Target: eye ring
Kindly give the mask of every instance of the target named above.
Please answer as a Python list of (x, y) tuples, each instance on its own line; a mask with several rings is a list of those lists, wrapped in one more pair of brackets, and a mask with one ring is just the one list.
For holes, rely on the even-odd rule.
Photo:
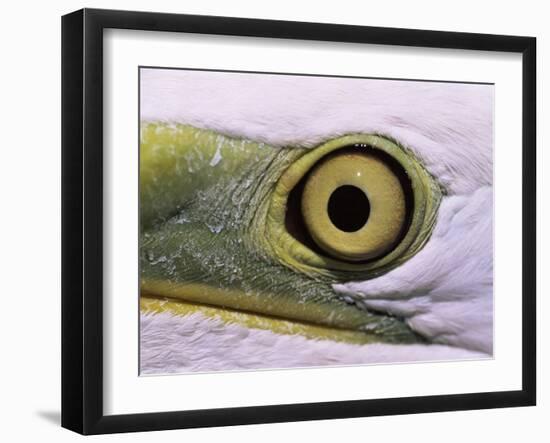
[[(377, 135), (358, 134), (341, 137), (330, 141), (308, 152), (298, 159), (283, 173), (275, 187), (267, 209), (265, 228), (265, 237), (274, 253), (282, 263), (298, 271), (313, 275), (328, 276), (336, 280), (353, 278), (353, 274), (366, 278), (379, 275), (397, 266), (407, 260), (419, 251), (428, 239), (434, 226), (442, 191), (438, 184), (413, 154), (393, 141)], [(296, 204), (293, 197), (304, 183), (304, 178), (326, 159), (351, 149), (359, 149), (374, 156), (388, 158), (401, 168), (405, 181), (409, 183), (410, 194), (408, 204), (412, 209), (392, 247), (374, 254), (351, 259), (338, 254), (329, 254), (314, 241), (298, 241), (299, 236), (286, 221), (288, 209)]]

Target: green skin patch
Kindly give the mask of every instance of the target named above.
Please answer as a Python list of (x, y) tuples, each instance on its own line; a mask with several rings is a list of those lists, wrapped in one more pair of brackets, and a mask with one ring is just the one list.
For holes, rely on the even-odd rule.
[[(234, 139), (208, 131), (187, 126), (150, 123), (142, 126), (140, 153), (140, 271), (142, 297), (161, 297), (242, 311), (345, 330), (362, 331), (378, 341), (401, 343), (417, 342), (419, 338), (399, 319), (365, 311), (343, 301), (332, 289), (332, 283), (360, 278), (364, 280), (371, 277), (370, 271), (356, 268), (347, 271), (345, 266), (324, 268), (307, 247), (285, 236), (284, 226), (273, 212), (280, 214), (281, 196), (280, 180), (299, 160), (311, 155), (312, 150), (277, 148), (266, 144)], [(308, 256), (308, 262), (297, 263), (296, 256)]]

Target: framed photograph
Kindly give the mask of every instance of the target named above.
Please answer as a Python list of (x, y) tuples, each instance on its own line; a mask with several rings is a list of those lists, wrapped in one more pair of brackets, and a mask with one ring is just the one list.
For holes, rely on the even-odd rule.
[(535, 405), (536, 398), (536, 214), (535, 77), (536, 43), (535, 38), (233, 18), (83, 9), (63, 17), (62, 24), (62, 242), (62, 426), (80, 433), (92, 434)]

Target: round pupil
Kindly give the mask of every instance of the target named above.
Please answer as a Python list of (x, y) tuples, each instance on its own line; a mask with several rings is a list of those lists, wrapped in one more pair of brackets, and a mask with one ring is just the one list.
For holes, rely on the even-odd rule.
[(366, 223), (370, 214), (370, 204), (366, 194), (360, 189), (351, 185), (345, 185), (337, 188), (331, 195), (328, 202), (328, 214), (331, 221), (335, 227), (345, 232), (355, 232), (362, 228)]

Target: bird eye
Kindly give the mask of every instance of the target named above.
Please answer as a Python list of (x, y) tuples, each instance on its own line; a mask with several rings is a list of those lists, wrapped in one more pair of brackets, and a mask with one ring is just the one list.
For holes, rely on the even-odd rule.
[(320, 160), (307, 177), (301, 199), (301, 211), (305, 225), (316, 245), (332, 257), (343, 260), (358, 262), (377, 258), (389, 252), (400, 238), (407, 218), (406, 193), (410, 193), (410, 183), (403, 179), (403, 185), (397, 175), (376, 151), (363, 148), (351, 148)]
[(429, 237), (434, 224), (441, 195), (440, 187), (412, 153), (388, 139), (373, 135), (354, 135), (333, 140), (307, 153), (294, 162), (282, 175), (275, 187), (267, 215), (267, 235), (279, 259), (289, 266), (303, 272), (349, 278), (352, 271), (365, 277), (378, 275), (402, 263), (420, 250)]

